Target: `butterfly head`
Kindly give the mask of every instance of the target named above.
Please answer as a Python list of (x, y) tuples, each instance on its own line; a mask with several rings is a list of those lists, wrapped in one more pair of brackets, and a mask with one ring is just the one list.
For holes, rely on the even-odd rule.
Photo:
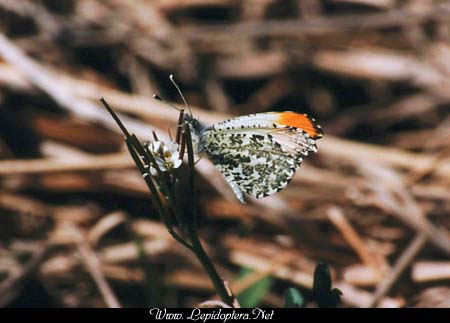
[(202, 151), (201, 144), (201, 136), (203, 132), (207, 129), (207, 127), (196, 119), (190, 114), (184, 114), (183, 119), (184, 122), (189, 124), (190, 129), (191, 133), (191, 137), (194, 150), (195, 153), (198, 153)]

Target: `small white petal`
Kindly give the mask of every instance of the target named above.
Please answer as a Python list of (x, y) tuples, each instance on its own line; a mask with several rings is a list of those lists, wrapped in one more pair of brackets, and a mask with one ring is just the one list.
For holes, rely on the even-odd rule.
[(178, 144), (175, 142), (171, 142), (169, 149), (171, 152), (172, 150), (172, 153), (178, 152)]
[(183, 160), (180, 159), (176, 160), (173, 164), (173, 168), (177, 168), (181, 166), (182, 162), (182, 161)]
[(163, 172), (167, 170), (166, 168), (166, 164), (164, 160), (162, 158), (155, 156), (155, 159), (157, 164), (161, 171), (163, 171)]

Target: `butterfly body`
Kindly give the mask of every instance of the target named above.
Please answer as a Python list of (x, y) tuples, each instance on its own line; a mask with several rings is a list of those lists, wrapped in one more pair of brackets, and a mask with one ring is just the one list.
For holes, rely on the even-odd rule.
[(184, 120), (190, 124), (192, 140), (196, 153), (205, 154), (224, 176), (230, 185), (239, 200), (244, 203), (244, 193), (260, 198), (276, 193), (287, 185), (304, 158), (312, 151), (317, 152), (315, 141), (323, 136), (320, 126), (315, 124), (314, 120), (303, 114), (288, 111), (286, 112), (270, 112), (247, 115), (223, 121), (207, 127), (189, 115)]

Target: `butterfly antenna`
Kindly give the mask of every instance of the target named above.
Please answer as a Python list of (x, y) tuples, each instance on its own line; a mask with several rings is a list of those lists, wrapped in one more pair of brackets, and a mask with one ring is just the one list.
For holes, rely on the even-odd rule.
[(171, 75), (169, 77), (173, 85), (174, 85), (183, 101), (185, 105), (188, 110), (191, 117), (192, 117), (192, 113), (191, 109), (186, 100), (181, 90), (176, 82), (175, 82), (173, 74), (169, 74)]
[(182, 124), (178, 124), (176, 125), (171, 125), (168, 127), (168, 131), (171, 141), (172, 139), (172, 132), (171, 134), (172, 129), (176, 128), (177, 130), (182, 127)]
[(166, 101), (159, 96), (160, 95), (154, 94), (153, 93), (153, 98), (159, 101), (166, 103), (170, 106), (177, 110), (178, 111), (180, 112), (184, 109), (181, 109), (170, 103), (171, 102)]

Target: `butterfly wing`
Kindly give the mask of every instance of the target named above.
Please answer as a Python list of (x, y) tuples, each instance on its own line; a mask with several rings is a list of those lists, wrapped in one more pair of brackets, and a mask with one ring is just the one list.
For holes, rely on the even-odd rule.
[(294, 128), (299, 129), (308, 134), (313, 139), (318, 139), (322, 137), (323, 133), (321, 127), (315, 123), (315, 120), (306, 114), (302, 114), (290, 111), (284, 112), (271, 112), (252, 114), (238, 117), (226, 120), (213, 125), (211, 128), (217, 130), (236, 130), (243, 129), (241, 130), (250, 129), (279, 129)]
[(228, 133), (213, 131), (209, 131), (205, 134), (209, 139), (204, 147), (205, 151), (209, 158), (225, 177), (238, 198), (242, 202), (244, 202), (244, 192), (258, 198), (270, 195), (284, 188), (295, 173), (296, 169), (299, 164), (299, 160), (288, 152), (283, 150), (280, 145), (272, 139), (269, 135), (233, 133)]
[(290, 112), (282, 113), (262, 113), (234, 118), (214, 125), (202, 133), (201, 146), (213, 163), (225, 177), (240, 201), (244, 202), (244, 192), (258, 198), (273, 194), (284, 188), (289, 182), (305, 156), (311, 151), (317, 152), (315, 139), (322, 137), (321, 128), (315, 125), (306, 115)]

